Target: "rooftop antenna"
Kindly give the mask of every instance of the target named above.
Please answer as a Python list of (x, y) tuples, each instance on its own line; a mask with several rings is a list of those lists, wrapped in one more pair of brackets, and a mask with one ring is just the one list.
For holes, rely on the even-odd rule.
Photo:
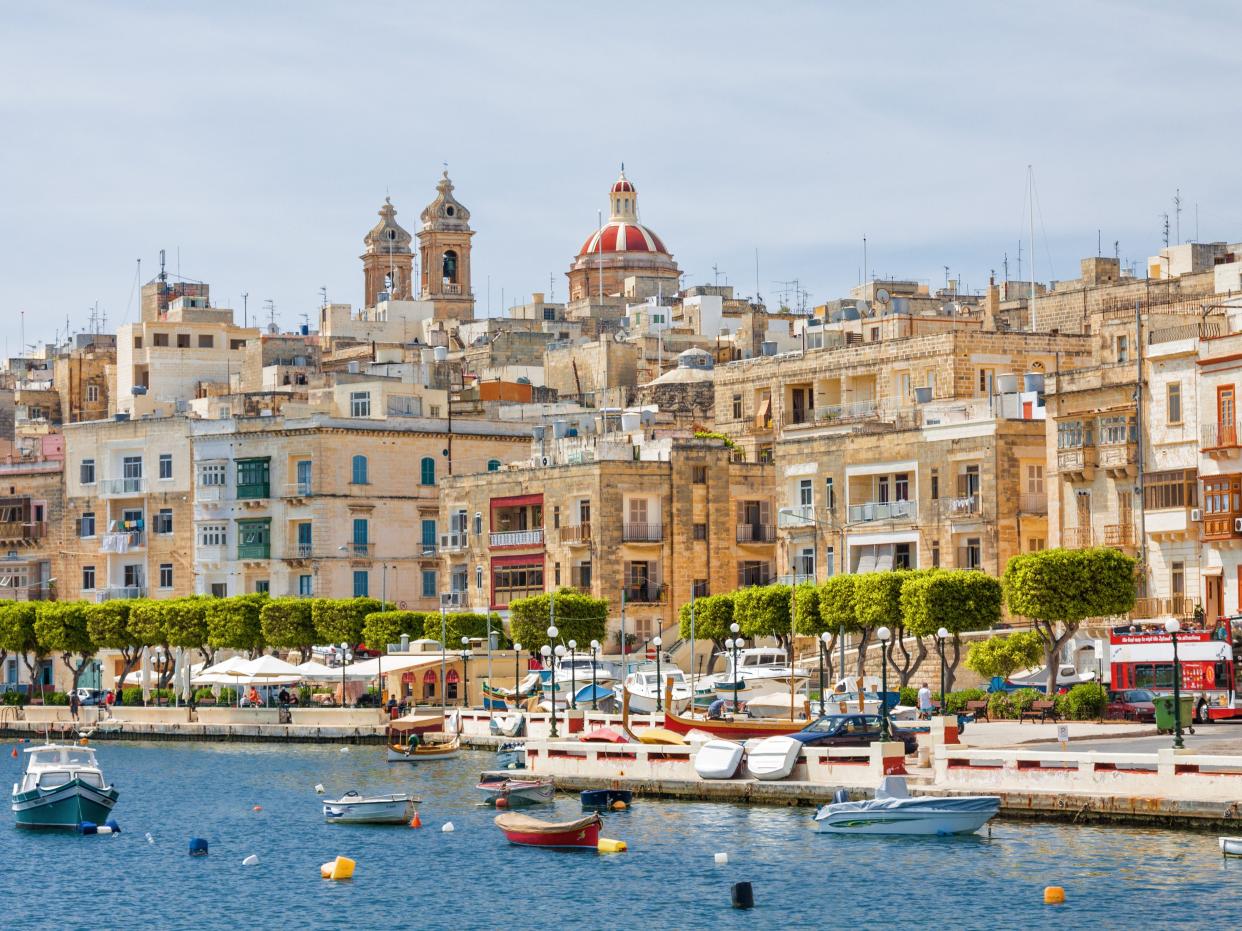
[(1035, 199), (1033, 165), (1028, 165), (1028, 179), (1030, 194), (1029, 229), (1030, 233), (1030, 269), (1031, 273), (1030, 290), (1030, 324), (1032, 332), (1038, 332), (1036, 310), (1036, 253), (1034, 239), (1035, 223), (1034, 225)]
[(304, 330), (309, 332), (309, 315), (304, 312), (299, 315), (302, 321)]
[(164, 248), (159, 250), (159, 260), (160, 270), (158, 275), (158, 279), (162, 284), (166, 284), (167, 280), (166, 266), (166, 256)]
[(1102, 230), (1099, 228), (1097, 228), (1097, 257), (1102, 256)]
[(1017, 245), (1017, 257), (1016, 261), (1017, 275), (1016, 281), (1022, 281), (1022, 244), (1020, 239)]
[(950, 266), (945, 265), (943, 267), (945, 274), (945, 282), (946, 288), (950, 281)]
[[(327, 290), (326, 286), (321, 286), (319, 290), (321, 298), (321, 308), (326, 308), (328, 305)], [(303, 316), (307, 316), (304, 313)]]
[(863, 252), (863, 280), (865, 283), (868, 279), (868, 245), (865, 233), (862, 238)]
[(1169, 245), (1169, 233), (1170, 229), (1169, 220), (1169, 214), (1165, 212), (1161, 214), (1162, 218), (1162, 238), (1164, 247), (1167, 249)]
[(1114, 240), (1113, 247), (1114, 245), (1114, 257), (1116, 261), (1120, 264), (1119, 251), (1119, 240)]
[(1175, 228), (1177, 243), (1181, 245), (1180, 224), (1180, 215), (1182, 211), (1182, 201), (1180, 197), (1180, 188), (1175, 190), (1175, 196), (1173, 200), (1175, 211)]
[(1009, 280), (1009, 267), (1007, 252), (1003, 254), (1003, 260), (1004, 280), (1007, 281)]
[(274, 300), (270, 299), (266, 299), (264, 302), (264, 308), (267, 312), (269, 317), (269, 325), (274, 327), (275, 323), (276, 313), (275, 311)]
[(549, 286), (548, 301), (551, 303), (555, 303), (554, 290), (555, 273), (549, 272)]
[(243, 327), (248, 327), (248, 292), (242, 292), (241, 296), (243, 301)]
[(759, 256), (759, 251), (757, 247), (755, 249), (755, 282), (756, 286), (755, 293), (755, 299), (756, 303), (762, 303), (762, 298), (760, 292), (760, 279)]

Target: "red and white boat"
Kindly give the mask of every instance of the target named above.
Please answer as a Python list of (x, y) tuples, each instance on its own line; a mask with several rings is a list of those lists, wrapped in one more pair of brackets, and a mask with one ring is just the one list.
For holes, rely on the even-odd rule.
[(564, 822), (547, 822), (518, 813), (505, 813), (495, 817), (494, 822), (510, 842), (517, 845), (566, 849), (598, 849), (601, 820), (597, 813), (576, 820)]
[(516, 807), (553, 802), (555, 795), (553, 779), (545, 777), (515, 778), (509, 773), (502, 771), (484, 773), (477, 788), (485, 793), (485, 804), (497, 805), (497, 807)]

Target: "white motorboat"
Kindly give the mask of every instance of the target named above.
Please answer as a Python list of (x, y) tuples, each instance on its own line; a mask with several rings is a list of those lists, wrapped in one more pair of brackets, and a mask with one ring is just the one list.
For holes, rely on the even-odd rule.
[(482, 774), (477, 788), (484, 793), (485, 799), (484, 804), (490, 804), (499, 807), (516, 807), (553, 802), (555, 795), (554, 781), (548, 777), (533, 776), (526, 778), (515, 778), (511, 772), (488, 771)]
[(815, 816), (816, 831), (823, 833), (907, 835), (949, 835), (975, 832), (997, 814), (1001, 799), (996, 796), (910, 796), (903, 776), (885, 776), (873, 799), (855, 802), (848, 801), (844, 790), (838, 790), (838, 800), (821, 807)]
[(1222, 855), (1226, 857), (1242, 857), (1242, 837), (1229, 837), (1221, 836), (1219, 840)]
[(693, 698), (693, 693), (683, 673), (678, 667), (662, 664), (658, 672), (655, 664), (643, 666), (626, 676), (622, 685), (615, 689), (619, 701), (624, 701), (627, 693), (630, 712), (639, 713), (656, 713), (657, 707), (664, 709), (664, 693), (668, 679), (672, 679), (672, 691), (671, 710), (675, 713), (682, 713), (688, 708)]
[(804, 745), (801, 741), (785, 736), (773, 736), (761, 740), (747, 751), (746, 769), (749, 775), (759, 780), (768, 781), (780, 780), (789, 776), (796, 764)]
[[(839, 692), (828, 695), (824, 706), (821, 710), (816, 703), (812, 703), (813, 709), (821, 714), (842, 714), (857, 713), (877, 715), (881, 713), (882, 701), (878, 692), (864, 692), (860, 708), (859, 695), (855, 692)], [(912, 721), (918, 719), (918, 711), (917, 707), (898, 704), (889, 709), (890, 720)]]
[(597, 659), (593, 661), (590, 655), (578, 655), (562, 658), (556, 668), (555, 675), (559, 703), (559, 692), (568, 695), (594, 682), (602, 686), (610, 686), (616, 681), (616, 674), (612, 664)]
[(352, 790), (336, 800), (325, 800), (322, 807), (326, 822), (337, 823), (406, 824), (415, 816), (415, 805), (421, 801), (407, 794), (394, 794), (378, 796), (363, 796)]
[(13, 785), (11, 805), (17, 826), (73, 828), (84, 822), (104, 824), (117, 800), (119, 792), (111, 785), (106, 783), (92, 748), (82, 746), (47, 744), (26, 749), (26, 769), (20, 782)]
[(744, 746), (737, 742), (721, 739), (714, 739), (704, 743), (695, 754), (694, 761), (695, 770), (701, 779), (730, 779), (735, 776), (741, 763), (744, 752)]
[(755, 647), (738, 651), (736, 669), (732, 650), (718, 654), (726, 658), (726, 670), (713, 678), (713, 685), (717, 696), (727, 701), (750, 701), (766, 695), (801, 690), (811, 678), (808, 670), (791, 666), (783, 649), (767, 647)]

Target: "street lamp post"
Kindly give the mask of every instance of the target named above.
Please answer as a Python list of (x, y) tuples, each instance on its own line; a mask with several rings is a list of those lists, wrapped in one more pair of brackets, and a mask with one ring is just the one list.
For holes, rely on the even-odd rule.
[(601, 644), (596, 640), (592, 640), (590, 644), (592, 663), (592, 711), (598, 710), (597, 695), (597, 672), (596, 657)]
[(738, 692), (739, 688), (739, 671), (738, 652), (742, 641), (739, 635), (740, 631), (740, 625), (733, 622), (730, 626), (730, 630), (733, 635), (732, 644), (733, 652), (732, 673), (734, 697), (734, 712), (737, 712), (739, 704)]
[[(552, 657), (553, 650), (551, 645), (555, 640), (559, 632), (555, 625), (550, 625), (546, 632), (549, 643), (541, 652), (547, 660), (546, 664), (550, 674), (551, 704), (550, 712), (551, 716), (551, 725), (550, 736), (554, 738), (558, 736), (556, 717), (556, 672)], [(550, 611), (554, 612), (554, 595), (550, 600)]]
[(662, 701), (664, 686), (662, 678), (661, 657), (662, 638), (658, 635), (651, 640), (656, 650), (657, 678), (657, 712), (662, 712)]
[(572, 639), (568, 641), (571, 664), (571, 695), (569, 701), (570, 707), (576, 710), (576, 670), (575, 666), (576, 654), (576, 640)]
[(349, 643), (342, 642), (340, 646), (341, 652), (342, 682), (341, 708), (346, 707), (346, 677), (345, 666), (350, 656), (348, 651)]
[(1180, 629), (1180, 622), (1175, 618), (1171, 618), (1165, 622), (1165, 629), (1171, 636), (1173, 651), (1173, 663), (1174, 669), (1173, 686), (1175, 737), (1173, 746), (1175, 750), (1184, 749), (1184, 743), (1180, 707), (1180, 668), (1177, 645), (1177, 635)]
[[(552, 650), (550, 646), (546, 644), (542, 646), (540, 652), (543, 658), (543, 665), (550, 670), (552, 666), (551, 660)], [(554, 701), (555, 697), (554, 690), (554, 678), (553, 681), (553, 703), (551, 713), (551, 723), (550, 736), (554, 737), (558, 736), (556, 727), (556, 723)]]
[(819, 649), (820, 677), (819, 713), (822, 715), (826, 713), (826, 702), (825, 693), (826, 689), (825, 674), (825, 660), (831, 638), (829, 632), (823, 631), (818, 639)]
[(519, 697), (520, 679), (520, 657), (522, 649), (522, 644), (516, 641), (513, 645), (514, 652), (515, 672), (515, 684), (513, 690), (513, 704), (516, 709)]
[(882, 664), (881, 724), (881, 740), (888, 741), (891, 737), (887, 696), (887, 676), (888, 648), (891, 636), (890, 629), (882, 626), (875, 632), (881, 644)]
[(945, 642), (949, 635), (949, 631), (943, 626), (937, 630), (937, 637), (938, 649), (940, 657), (940, 711), (942, 715), (947, 712), (945, 695), (946, 683), (946, 665)]
[(469, 708), (468, 675), (468, 661), (471, 655), (469, 648), (469, 640), (468, 636), (461, 636), (462, 648), (461, 656), (463, 667), (463, 699), (462, 697), (463, 708)]

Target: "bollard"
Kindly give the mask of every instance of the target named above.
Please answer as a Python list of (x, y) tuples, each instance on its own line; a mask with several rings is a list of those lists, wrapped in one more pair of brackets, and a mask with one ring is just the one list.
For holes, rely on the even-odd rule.
[(731, 891), (731, 895), (732, 907), (736, 909), (750, 909), (754, 907), (753, 888), (751, 882), (740, 882), (733, 885)]

